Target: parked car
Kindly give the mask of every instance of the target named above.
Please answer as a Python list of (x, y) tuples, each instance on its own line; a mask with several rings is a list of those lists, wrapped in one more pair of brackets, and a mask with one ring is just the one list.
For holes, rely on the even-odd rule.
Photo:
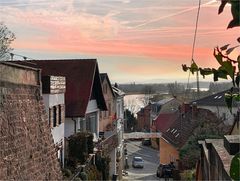
[(151, 139), (143, 139), (142, 141), (142, 145), (146, 146), (150, 146), (151, 144)]
[(175, 169), (175, 165), (174, 167), (173, 163), (169, 163), (171, 164), (160, 164), (157, 169), (156, 175), (158, 176), (156, 177), (165, 178), (172, 178), (173, 174), (173, 170)]
[(144, 159), (143, 161), (142, 157), (135, 157), (137, 156), (133, 157), (132, 162), (132, 167), (135, 168), (143, 168), (144, 166)]

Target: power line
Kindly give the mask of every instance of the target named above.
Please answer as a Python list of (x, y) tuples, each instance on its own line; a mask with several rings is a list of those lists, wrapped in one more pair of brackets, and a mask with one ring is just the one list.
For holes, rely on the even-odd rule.
[(33, 58), (22, 55), (14, 53), (9, 53), (11, 58), (11, 62), (12, 61), (14, 60), (14, 56), (15, 56), (23, 58), (23, 61), (31, 60), (35, 60), (37, 59), (33, 59)]
[[(193, 42), (192, 49), (192, 53), (191, 58), (190, 65), (195, 62), (193, 58), (194, 58), (194, 54), (196, 41), (196, 38), (198, 26), (199, 17), (201, 4), (201, 0), (199, 0), (197, 15), (195, 27), (194, 37)], [(199, 97), (199, 79), (198, 70), (197, 72), (197, 89), (198, 99)], [(186, 99), (186, 92), (189, 88), (190, 74), (190, 69), (189, 72), (188, 77), (187, 88), (185, 92), (185, 96), (184, 96)]]

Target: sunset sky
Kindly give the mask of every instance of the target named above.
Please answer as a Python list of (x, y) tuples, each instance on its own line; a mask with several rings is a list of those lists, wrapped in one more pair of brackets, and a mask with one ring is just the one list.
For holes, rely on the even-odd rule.
[[(133, 82), (170, 82), (175, 80), (180, 82), (187, 81), (188, 73), (183, 72), (181, 68), (181, 64), (190, 64), (195, 24), (197, 12), (198, 0), (0, 0), (0, 21), (4, 22), (13, 33), (17, 36), (12, 46), (15, 53), (36, 59), (97, 58), (99, 65), (100, 71), (108, 73), (112, 82), (126, 83)], [(194, 58), (197, 64), (205, 67), (218, 65), (212, 55), (214, 47), (224, 45), (229, 43), (233, 46), (237, 44), (236, 40), (239, 35), (239, 28), (225, 29), (231, 19), (230, 6), (226, 7), (223, 13), (219, 15), (217, 14), (220, 1), (212, 0), (202, 0)], [(238, 50), (234, 51), (236, 55)], [(210, 76), (209, 80), (213, 80)]]

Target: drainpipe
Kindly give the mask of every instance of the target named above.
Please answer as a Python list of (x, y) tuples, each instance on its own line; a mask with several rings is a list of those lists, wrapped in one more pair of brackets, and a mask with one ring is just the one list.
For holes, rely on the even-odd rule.
[(76, 129), (77, 125), (75, 124), (77, 124), (75, 119), (72, 118), (72, 119), (74, 123), (74, 134), (76, 134)]

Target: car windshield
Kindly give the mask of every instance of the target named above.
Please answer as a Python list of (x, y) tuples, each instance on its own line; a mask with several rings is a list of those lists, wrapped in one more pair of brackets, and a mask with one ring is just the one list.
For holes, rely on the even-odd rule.
[(142, 158), (138, 157), (136, 157), (135, 156), (134, 161), (137, 161), (142, 162), (143, 161)]
[(168, 165), (163, 165), (163, 168), (170, 169), (170, 166)]

